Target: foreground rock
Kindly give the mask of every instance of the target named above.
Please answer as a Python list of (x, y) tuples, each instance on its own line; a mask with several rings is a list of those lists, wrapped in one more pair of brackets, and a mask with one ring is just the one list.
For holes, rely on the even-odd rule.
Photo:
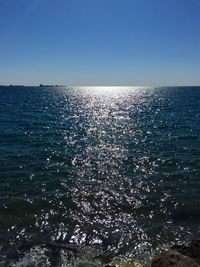
[[(196, 238), (191, 240), (185, 244), (181, 245), (176, 245), (169, 249), (170, 250), (165, 251), (154, 257), (153, 261), (152, 259), (151, 267), (200, 267), (200, 238)], [(133, 260), (128, 261), (118, 260), (114, 260), (109, 264), (104, 266), (107, 267), (146, 267), (149, 266), (139, 261)]]
[(192, 239), (192, 240), (183, 245), (176, 245), (171, 248), (177, 251), (182, 254), (191, 258), (200, 265), (200, 238), (195, 238), (197, 239)]
[(121, 260), (114, 260), (111, 264), (104, 266), (107, 267), (148, 267), (147, 265), (142, 262), (134, 260), (129, 260), (125, 261)]
[(170, 266), (177, 267), (200, 267), (200, 265), (189, 257), (182, 254), (175, 250), (169, 250), (160, 254), (154, 258), (152, 262), (151, 267), (172, 267)]
[[(30, 244), (27, 246), (26, 244), (10, 251), (7, 253), (6, 262), (0, 262), (0, 267), (13, 266), (13, 267), (22, 266), (26, 267), (30, 266), (34, 267), (43, 266), (61, 266), (88, 267), (148, 267), (149, 265), (134, 259), (128, 260), (120, 259), (113, 259), (112, 254), (105, 255), (101, 250), (97, 250), (97, 248), (88, 246), (79, 246), (81, 247), (65, 244), (51, 243), (49, 244), (44, 244), (34, 245)], [(182, 245), (176, 245), (171, 248), (170, 249), (155, 256), (151, 264), (151, 267), (200, 267), (200, 238), (196, 238)]]

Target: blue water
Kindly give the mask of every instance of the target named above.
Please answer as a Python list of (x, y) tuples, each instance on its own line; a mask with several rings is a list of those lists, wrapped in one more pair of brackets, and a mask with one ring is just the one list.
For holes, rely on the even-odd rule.
[(183, 241), (199, 233), (200, 215), (200, 87), (178, 87), (156, 88), (128, 87), (90, 87), (70, 88), (58, 87), (54, 88), (36, 87), (1, 87), (0, 92), (0, 212), (0, 221), (1, 259), (9, 261), (8, 252), (21, 246), (55, 243), (98, 247), (106, 254), (142, 259), (171, 244)]

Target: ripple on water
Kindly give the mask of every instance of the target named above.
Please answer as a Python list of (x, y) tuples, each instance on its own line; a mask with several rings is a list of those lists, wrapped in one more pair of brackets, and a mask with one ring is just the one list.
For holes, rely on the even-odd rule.
[[(0, 237), (3, 241), (2, 252), (26, 244), (36, 245), (42, 243), (58, 242), (68, 244), (100, 246), (105, 254), (142, 258), (153, 253), (155, 249), (177, 241), (182, 241), (199, 231), (199, 174), (200, 136), (199, 109), (200, 91), (193, 88), (138, 88), (134, 87), (62, 88), (11, 88), (0, 88), (2, 105), (0, 141), (2, 145), (1, 164), (0, 203)], [(26, 251), (21, 264), (31, 255), (32, 260), (38, 257), (44, 265), (51, 264), (44, 249)]]

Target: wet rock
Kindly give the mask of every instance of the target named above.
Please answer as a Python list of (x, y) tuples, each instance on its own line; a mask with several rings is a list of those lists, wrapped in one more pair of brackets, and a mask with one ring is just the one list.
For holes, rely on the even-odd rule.
[(199, 264), (200, 264), (200, 238), (196, 238), (194, 239), (193, 239), (187, 243), (183, 245), (176, 245), (172, 247), (172, 249), (177, 251), (182, 254), (191, 258)]
[(113, 262), (108, 265), (105, 266), (110, 267), (148, 267), (147, 265), (139, 261), (133, 260), (126, 260), (128, 261), (120, 260), (114, 260)]
[(198, 264), (193, 260), (189, 257), (182, 254), (175, 250), (170, 250), (163, 252), (154, 258), (151, 264), (151, 267), (200, 267), (200, 265)]

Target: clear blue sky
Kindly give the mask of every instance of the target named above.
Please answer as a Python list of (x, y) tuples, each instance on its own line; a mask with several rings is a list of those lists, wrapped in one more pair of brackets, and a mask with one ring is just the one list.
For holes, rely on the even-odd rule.
[(56, 0), (0, 0), (0, 84), (14, 83), (23, 84), (54, 83), (72, 85), (162, 85), (200, 85), (200, 0)]

